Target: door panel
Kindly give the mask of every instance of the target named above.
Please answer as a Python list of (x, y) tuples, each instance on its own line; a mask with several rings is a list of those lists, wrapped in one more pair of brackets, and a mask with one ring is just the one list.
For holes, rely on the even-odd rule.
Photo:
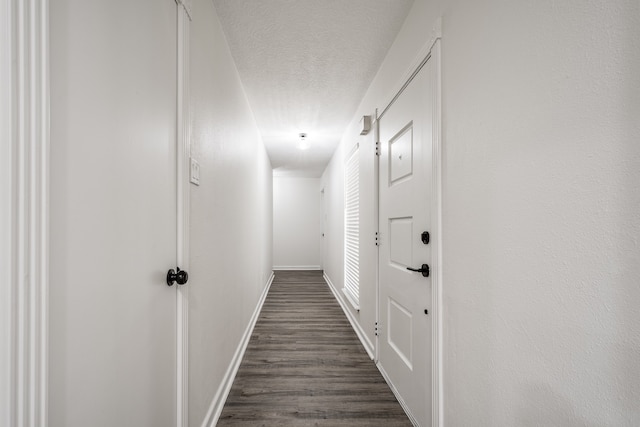
[(143, 0), (134, 2), (58, 0), (51, 10), (51, 239), (49, 424), (53, 427), (108, 426), (175, 426), (176, 386), (176, 286), (168, 287), (165, 282), (166, 271), (176, 264), (176, 3), (170, 0)]
[(379, 186), (380, 194), (379, 229), (381, 234), (379, 254), (379, 311), (380, 315), (379, 364), (397, 391), (416, 422), (423, 426), (431, 425), (431, 321), (425, 310), (431, 310), (431, 279), (417, 272), (408, 271), (407, 267), (420, 268), (422, 264), (431, 264), (431, 248), (421, 242), (421, 232), (430, 230), (432, 123), (432, 97), (430, 81), (431, 75), (431, 65), (428, 61), (404, 91), (386, 111), (379, 121), (381, 144)]
[(389, 246), (389, 260), (390, 264), (404, 270), (412, 264), (413, 256), (413, 250), (411, 242), (414, 235), (413, 230), (413, 217), (407, 217), (405, 218), (389, 218), (388, 236)]
[(394, 184), (403, 178), (407, 178), (411, 176), (413, 169), (413, 161), (412, 157), (413, 153), (413, 125), (411, 122), (407, 127), (389, 141), (389, 171), (390, 183)]
[(388, 316), (388, 342), (390, 346), (395, 352), (398, 357), (403, 361), (408, 369), (413, 370), (413, 365), (412, 339), (413, 337), (412, 330), (413, 318), (412, 313), (398, 302), (389, 297)]

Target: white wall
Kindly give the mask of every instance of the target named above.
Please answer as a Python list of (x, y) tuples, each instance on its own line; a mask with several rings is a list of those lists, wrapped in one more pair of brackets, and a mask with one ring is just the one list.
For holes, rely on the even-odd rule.
[(201, 169), (200, 186), (191, 189), (191, 249), (189, 339), (189, 425), (200, 426), (213, 402), (214, 398), (221, 399), (221, 386), (233, 357), (271, 273), (272, 261), (272, 170), (214, 8), (211, 0), (195, 0), (194, 5), (191, 38), (192, 156), (198, 160)]
[[(342, 153), (352, 143), (360, 117), (382, 107), (427, 38), (438, 16), (443, 16), (443, 160), (444, 394), (445, 423), (450, 426), (565, 425), (631, 426), (640, 424), (640, 313), (640, 271), (638, 239), (640, 228), (640, 100), (640, 5), (636, 0), (540, 2), (484, 0), (427, 2), (418, 0), (358, 110), (338, 152), (323, 176), (324, 186), (339, 188), (342, 171)], [(330, 220), (333, 235), (325, 268), (337, 288), (342, 288), (340, 211)], [(372, 306), (361, 305), (360, 322), (369, 337)], [(362, 192), (373, 192), (372, 173), (363, 171)], [(375, 255), (362, 253), (362, 272), (374, 267)], [(365, 281), (362, 292), (370, 292), (373, 284)], [(373, 218), (365, 216), (362, 223), (373, 224)]]
[(319, 178), (286, 177), (273, 177), (273, 255), (274, 269), (321, 269), (322, 226), (321, 185)]
[(321, 179), (321, 184), (324, 191), (323, 201), (324, 205), (323, 210), (326, 215), (325, 223), (323, 253), (323, 266), (324, 274), (337, 286), (341, 289), (344, 284), (343, 278), (344, 240), (344, 167), (343, 163), (344, 155), (340, 146), (325, 170)]

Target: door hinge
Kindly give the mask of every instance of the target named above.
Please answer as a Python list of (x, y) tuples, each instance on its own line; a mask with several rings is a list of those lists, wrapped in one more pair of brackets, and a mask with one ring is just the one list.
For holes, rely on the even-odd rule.
[(378, 322), (375, 322), (375, 336), (378, 336)]
[(379, 233), (377, 232), (375, 232), (375, 245), (378, 246), (379, 246)]
[(378, 156), (380, 156), (380, 142), (378, 141), (376, 141), (375, 151), (375, 155)]

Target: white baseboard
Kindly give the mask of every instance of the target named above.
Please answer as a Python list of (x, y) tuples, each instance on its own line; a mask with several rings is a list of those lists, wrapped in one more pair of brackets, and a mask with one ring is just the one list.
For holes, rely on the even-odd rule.
[(206, 416), (202, 423), (202, 427), (215, 427), (220, 416), (236, 375), (258, 318), (265, 300), (275, 276), (272, 272), (251, 318), (229, 365), (222, 382), (219, 387), (213, 399)]
[(380, 372), (396, 398), (405, 412), (407, 416), (411, 422), (415, 427), (420, 427), (418, 422), (409, 409), (406, 403), (400, 395), (395, 387), (391, 381), (388, 375), (379, 362), (376, 365)]
[(328, 284), (331, 291), (343, 310), (352, 327), (356, 333), (366, 351), (371, 359), (374, 360), (374, 347), (370, 340), (367, 337), (362, 327), (349, 309), (343, 299), (343, 295), (334, 285), (325, 272), (323, 276)]
[(288, 270), (293, 270), (297, 271), (304, 270), (322, 270), (322, 267), (318, 265), (298, 265), (296, 266), (273, 266), (273, 270), (275, 271)]

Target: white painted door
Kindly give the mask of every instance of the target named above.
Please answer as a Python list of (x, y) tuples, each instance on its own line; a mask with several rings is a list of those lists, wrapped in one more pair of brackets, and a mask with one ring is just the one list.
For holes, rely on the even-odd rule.
[(379, 216), (380, 245), (379, 252), (379, 366), (395, 389), (405, 407), (420, 426), (431, 426), (431, 320), (425, 310), (431, 311), (431, 279), (418, 272), (408, 271), (407, 267), (418, 269), (424, 264), (431, 265), (431, 245), (422, 243), (421, 234), (425, 231), (430, 232), (431, 175), (432, 159), (432, 95), (430, 85), (431, 65), (429, 60), (422, 69), (380, 119)]
[(50, 427), (176, 426), (176, 285), (166, 286), (167, 269), (176, 267), (176, 34), (177, 6), (173, 0), (144, 0), (133, 2), (61, 2), (51, 9), (51, 240), (49, 422)]

